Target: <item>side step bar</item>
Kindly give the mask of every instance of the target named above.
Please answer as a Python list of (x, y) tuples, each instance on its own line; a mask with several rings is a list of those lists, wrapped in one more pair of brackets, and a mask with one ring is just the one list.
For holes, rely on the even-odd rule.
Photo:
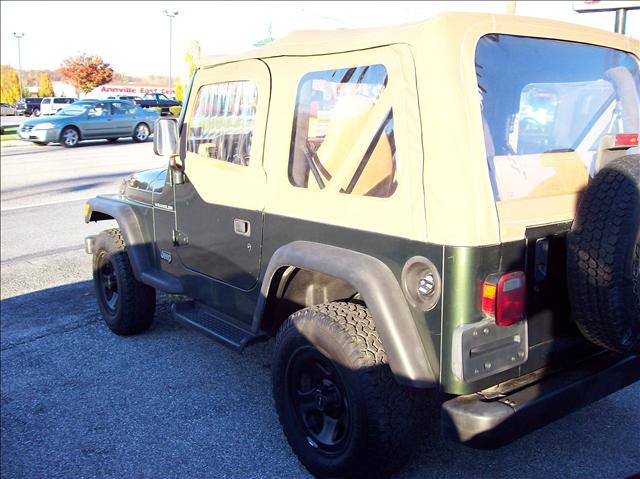
[(441, 411), (441, 430), (444, 437), (478, 449), (490, 449), (502, 446), (523, 435), (617, 391), (640, 379), (640, 356), (624, 356), (610, 352), (601, 352), (573, 366), (545, 377), (539, 377), (531, 383), (493, 399), (487, 399), (478, 393), (456, 397), (443, 403)]
[(240, 326), (231, 318), (226, 317), (191, 301), (182, 303), (174, 303), (171, 307), (172, 314), (175, 320), (185, 323), (231, 349), (240, 352), (247, 346), (255, 342), (266, 339), (265, 335), (256, 335)]

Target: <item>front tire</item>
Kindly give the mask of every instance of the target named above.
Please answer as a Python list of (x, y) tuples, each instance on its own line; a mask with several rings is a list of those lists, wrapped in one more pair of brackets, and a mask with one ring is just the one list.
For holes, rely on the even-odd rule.
[(32, 115), (36, 117), (39, 117), (41, 113), (39, 109), (38, 110), (37, 108), (32, 111)]
[(341, 478), (383, 476), (389, 474), (403, 465), (412, 452), (413, 439), (419, 427), (416, 392), (397, 384), (387, 363), (386, 355), (375, 329), (372, 318), (365, 306), (356, 303), (335, 302), (310, 307), (294, 313), (282, 326), (277, 334), (272, 372), (274, 400), (281, 424), (288, 441), (297, 457), (310, 472), (319, 477)]
[(80, 140), (80, 136), (78, 130), (73, 127), (67, 127), (62, 130), (61, 135), (60, 142), (63, 146), (68, 148), (72, 148), (76, 146)]
[(132, 138), (134, 142), (140, 143), (148, 140), (150, 134), (150, 130), (148, 125), (144, 123), (139, 123), (136, 127)]
[(93, 280), (99, 308), (107, 325), (115, 334), (125, 336), (137, 334), (147, 330), (151, 326), (155, 311), (155, 289), (140, 282), (134, 276), (124, 241), (119, 229), (112, 229), (101, 232), (97, 237), (94, 244), (93, 263)]

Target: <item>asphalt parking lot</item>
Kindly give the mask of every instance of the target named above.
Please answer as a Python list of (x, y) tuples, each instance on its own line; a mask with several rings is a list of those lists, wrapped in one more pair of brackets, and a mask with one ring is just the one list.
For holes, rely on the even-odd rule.
[[(222, 478), (300, 478), (309, 476), (288, 448), (271, 402), (270, 367), (272, 342), (260, 344), (238, 355), (170, 319), (168, 309), (173, 297), (159, 296), (155, 324), (147, 334), (128, 338), (115, 337), (101, 322), (92, 292), (90, 257), (83, 252), (83, 237), (112, 225), (83, 223), (83, 200), (96, 194), (116, 191), (122, 177), (132, 171), (161, 166), (164, 161), (153, 155), (150, 143), (134, 144), (128, 139), (113, 145), (98, 140), (69, 150), (55, 145), (40, 147), (15, 142), (2, 146), (1, 166), (1, 448), (1, 476), (8, 478), (128, 477), (145, 478), (211, 477)], [(621, 391), (496, 451), (479, 451), (439, 440), (433, 427), (425, 431), (412, 461), (398, 478), (524, 478), (625, 478), (640, 472), (640, 382)]]

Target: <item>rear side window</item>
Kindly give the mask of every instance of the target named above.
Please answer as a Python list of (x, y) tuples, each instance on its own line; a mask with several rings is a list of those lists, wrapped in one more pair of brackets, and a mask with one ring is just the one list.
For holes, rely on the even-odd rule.
[(132, 114), (136, 112), (136, 108), (135, 105), (127, 101), (122, 101), (116, 102), (111, 103), (112, 110), (112, 114), (117, 115), (128, 114)]
[(605, 134), (638, 132), (640, 125), (640, 79), (637, 59), (628, 53), (608, 48), (571, 42), (504, 35), (486, 35), (479, 40), (476, 52), (476, 69), (481, 106), (487, 156), (492, 183), (496, 200), (559, 195), (579, 191), (593, 173), (599, 140)]
[(91, 108), (88, 111), (88, 116), (93, 117), (103, 117), (111, 115), (109, 104), (101, 102), (99, 103), (91, 104)]
[(237, 81), (206, 85), (202, 86), (198, 92), (194, 110), (190, 119), (187, 143), (187, 151), (209, 158), (245, 166), (249, 165), (252, 138), (255, 122), (258, 97), (256, 85), (250, 81)]
[[(388, 74), (383, 64), (314, 72), (304, 75), (298, 87), (288, 174), (292, 186), (322, 191), (333, 181), (340, 181), (339, 192), (364, 196), (390, 197), (396, 189), (396, 159), (393, 114), (390, 106), (380, 110), (381, 105), (389, 104), (381, 101), (386, 93)], [(358, 141), (369, 141), (365, 154), (349, 164), (350, 151)]]

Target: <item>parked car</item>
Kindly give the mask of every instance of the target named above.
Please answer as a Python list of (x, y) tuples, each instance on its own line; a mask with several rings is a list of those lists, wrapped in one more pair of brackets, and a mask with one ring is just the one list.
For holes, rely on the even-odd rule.
[(40, 106), (43, 98), (35, 97), (27, 97), (25, 98), (20, 98), (16, 104), (16, 113), (19, 115), (30, 116), (32, 115), (36, 117), (40, 116)]
[(9, 115), (14, 116), (16, 115), (16, 108), (12, 106), (7, 103), (0, 103), (0, 114), (3, 116)]
[(182, 106), (182, 102), (169, 98), (163, 94), (153, 93), (149, 93), (144, 95), (142, 99), (138, 100), (134, 100), (135, 103), (143, 108), (162, 108), (161, 114), (169, 114), (170, 112), (169, 108), (173, 106)]
[(159, 116), (156, 111), (145, 110), (128, 101), (114, 100), (82, 100), (69, 105), (55, 115), (44, 118), (26, 120), (18, 127), (18, 134), (21, 139), (41, 145), (45, 145), (51, 142), (58, 142), (65, 147), (75, 147), (80, 141), (92, 139), (105, 139), (115, 143), (120, 137), (131, 137), (134, 142), (143, 142), (148, 139)]
[[(128, 176), (117, 194), (94, 197), (86, 204), (85, 221), (116, 220), (118, 227), (87, 238), (87, 252), (93, 255), (93, 278), (98, 306), (107, 326), (117, 335), (141, 334), (153, 324), (157, 289), (177, 296), (171, 315), (236, 351), (275, 336), (270, 367), (275, 407), (288, 442), (301, 462), (317, 477), (346, 478), (391, 475), (419, 441), (435, 442), (420, 427), (430, 416), (424, 394), (435, 393), (443, 436), (476, 448), (496, 448), (640, 379), (640, 156), (626, 153), (639, 142), (640, 41), (622, 35), (551, 20), (494, 14), (449, 14), (414, 24), (363, 31), (299, 32), (246, 54), (206, 60), (195, 72), (182, 118), (158, 120), (153, 149), (166, 158), (167, 167)], [(616, 425), (612, 423), (598, 432), (597, 443), (606, 444)], [(534, 114), (541, 128), (524, 125), (518, 134), (518, 120)]]
[(139, 96), (129, 95), (114, 95), (116, 96), (111, 96), (107, 98), (110, 99), (114, 99), (127, 100), (135, 103), (135, 102), (143, 99)]
[(41, 102), (40, 111), (41, 115), (52, 115), (58, 113), (69, 105), (73, 103), (78, 100), (76, 98), (66, 97), (44, 97)]

